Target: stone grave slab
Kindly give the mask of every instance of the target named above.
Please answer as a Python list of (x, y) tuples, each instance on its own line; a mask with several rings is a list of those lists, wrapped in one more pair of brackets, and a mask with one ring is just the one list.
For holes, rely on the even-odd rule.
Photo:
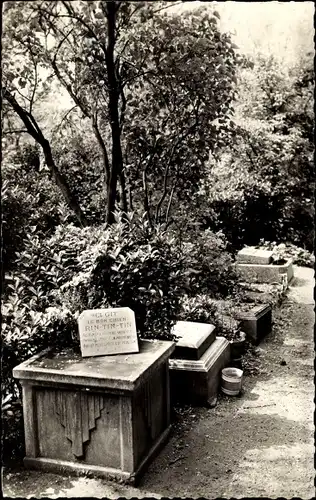
[(217, 396), (220, 385), (221, 371), (224, 367), (228, 366), (230, 359), (230, 343), (223, 337), (217, 337), (211, 345), (204, 353), (199, 360), (169, 359), (170, 372), (171, 394), (172, 400), (179, 400), (194, 404), (201, 404), (205, 406), (212, 405), (214, 400)]
[(172, 333), (178, 337), (175, 349), (172, 355), (173, 358), (198, 360), (215, 340), (215, 325), (197, 322), (177, 321), (172, 329)]
[(83, 357), (115, 354), (124, 353), (134, 353), (139, 351), (134, 311), (127, 307), (119, 308), (97, 309), (83, 311), (79, 316), (78, 323), (81, 352)]
[(238, 263), (249, 264), (268, 264), (272, 262), (273, 251), (271, 251), (255, 248), (257, 247), (245, 247), (237, 253), (237, 259), (236, 259)]
[(246, 333), (247, 338), (254, 344), (259, 344), (262, 339), (272, 331), (272, 309), (271, 305), (267, 304), (262, 304), (252, 308), (251, 310), (243, 313), (239, 313), (238, 317), (240, 321), (240, 327), (242, 331)]
[(26, 448), (25, 467), (48, 471), (82, 473), (92, 473), (97, 476), (135, 483), (153, 455), (167, 438), (170, 430), (169, 358), (175, 346), (173, 342), (153, 341), (140, 341), (140, 352), (135, 354), (120, 354), (116, 356), (104, 356), (84, 358), (67, 350), (59, 353), (48, 349), (14, 368), (13, 375), (20, 381), (23, 391), (23, 412)]

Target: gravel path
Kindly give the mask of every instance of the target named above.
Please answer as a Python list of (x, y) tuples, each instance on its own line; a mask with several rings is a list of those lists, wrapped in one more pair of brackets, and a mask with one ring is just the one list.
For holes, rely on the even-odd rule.
[(144, 475), (138, 488), (125, 487), (100, 480), (83, 478), (78, 479), (30, 471), (21, 471), (4, 476), (4, 495), (8, 497), (93, 497), (98, 498), (139, 497), (194, 497), (216, 498), (227, 497), (310, 498), (315, 496), (314, 481), (314, 427), (313, 422), (314, 402), (314, 374), (313, 365), (314, 355), (313, 332), (314, 321), (313, 280), (314, 270), (305, 268), (295, 268), (295, 276), (286, 299), (279, 310), (274, 312), (274, 330), (257, 349), (260, 365), (260, 375), (245, 377), (243, 394), (238, 398), (221, 397), (215, 409), (195, 408), (185, 408), (177, 411), (175, 429), (169, 441)]

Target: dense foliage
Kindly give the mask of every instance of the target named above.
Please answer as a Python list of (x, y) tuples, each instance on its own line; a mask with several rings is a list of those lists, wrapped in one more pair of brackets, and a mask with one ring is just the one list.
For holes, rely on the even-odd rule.
[(314, 79), (311, 54), (298, 64), (286, 71), (278, 61), (271, 57), (258, 56), (249, 69), (243, 69), (240, 76), (239, 104), (235, 120), (238, 124), (238, 134), (235, 142), (230, 144), (221, 158), (220, 162), (212, 159), (210, 163), (212, 176), (209, 182), (210, 211), (206, 216), (206, 224), (223, 230), (230, 243), (230, 248), (237, 249), (246, 244), (257, 244), (262, 238), (268, 241), (287, 242), (312, 250), (314, 239), (314, 173), (313, 154), (314, 150), (313, 135), (313, 95)]
[[(43, 95), (54, 88), (53, 83), (66, 92), (75, 105), (76, 113), (70, 111), (66, 120), (75, 123), (85, 118), (85, 125), (93, 135), (98, 151), (98, 162), (102, 167), (101, 177), (104, 188), (98, 193), (107, 208), (107, 221), (113, 223), (113, 212), (117, 201), (124, 211), (132, 210), (146, 213), (150, 224), (167, 221), (171, 212), (177, 212), (178, 200), (187, 203), (204, 171), (204, 164), (210, 151), (215, 151), (228, 142), (235, 132), (231, 118), (236, 90), (236, 71), (238, 57), (230, 36), (220, 31), (218, 25), (218, 13), (204, 7), (194, 12), (186, 12), (179, 16), (171, 11), (172, 4), (143, 2), (36, 2), (14, 3), (9, 1), (5, 13), (4, 46), (5, 50), (4, 71), (6, 123), (11, 126), (13, 120), (24, 123), (26, 130), (42, 149), (47, 163), (66, 202), (84, 226), (87, 222), (77, 188), (66, 173), (62, 176), (64, 162), (59, 153), (55, 140), (40, 109), (47, 106)], [(86, 163), (75, 141), (68, 141), (68, 148), (72, 146), (83, 170)]]

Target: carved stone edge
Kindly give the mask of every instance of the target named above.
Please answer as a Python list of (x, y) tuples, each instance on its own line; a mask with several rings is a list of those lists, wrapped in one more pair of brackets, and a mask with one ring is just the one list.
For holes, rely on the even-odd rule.
[[(123, 379), (107, 378), (105, 374), (100, 374), (92, 372), (91, 376), (84, 374), (73, 373), (67, 374), (60, 370), (51, 368), (43, 368), (29, 365), (36, 360), (44, 356), (53, 349), (49, 348), (33, 356), (13, 369), (13, 376), (19, 380), (28, 379), (34, 384), (42, 383), (61, 384), (72, 386), (79, 386), (96, 388), (117, 391), (119, 392), (124, 391), (128, 392), (133, 391), (143, 383), (148, 378), (158, 365), (168, 359), (175, 348), (175, 342), (171, 341), (158, 341), (161, 345), (161, 351), (159, 356), (136, 378), (127, 378)], [(155, 340), (141, 339), (147, 342), (156, 342)]]
[(88, 474), (107, 479), (113, 479), (115, 478), (123, 481), (124, 483), (134, 485), (150, 461), (156, 454), (160, 448), (166, 441), (171, 431), (171, 425), (169, 425), (162, 433), (150, 449), (136, 470), (131, 473), (124, 470), (87, 464), (81, 464), (74, 462), (64, 461), (55, 459), (39, 457), (35, 458), (29, 457), (24, 457), (24, 466), (28, 469), (35, 469), (39, 470), (63, 473), (68, 472), (78, 475), (84, 475)]
[(194, 360), (170, 359), (169, 362), (169, 368), (172, 370), (181, 370), (203, 372), (208, 372), (210, 368), (217, 360), (228, 347), (229, 349), (229, 344), (228, 340), (223, 337), (217, 337), (213, 343), (198, 361)]
[(260, 306), (256, 306), (252, 309), (246, 312), (242, 312), (238, 313), (238, 320), (258, 320), (268, 312), (272, 312), (272, 308), (270, 304), (264, 304)]
[[(173, 328), (172, 333), (179, 337), (176, 344), (177, 346), (182, 347), (189, 348), (198, 349), (201, 345), (214, 331), (216, 327), (212, 324), (208, 324), (210, 330), (206, 332), (202, 335), (204, 336), (199, 337), (197, 342), (190, 341), (192, 342), (188, 343), (184, 341), (183, 342), (183, 338), (179, 332), (178, 336), (176, 332)], [(192, 326), (192, 331), (194, 331), (194, 327), (195, 323), (198, 325), (202, 324), (206, 324), (207, 323), (194, 322), (190, 322), (180, 321), (183, 323), (190, 323)]]
[(272, 269), (279, 272), (279, 274), (284, 274), (287, 272), (288, 268), (290, 268), (293, 262), (292, 259), (288, 259), (284, 264), (279, 265), (275, 265), (271, 263), (269, 264), (262, 264), (244, 263), (236, 262), (235, 265), (238, 269), (238, 267), (243, 268), (257, 268)]

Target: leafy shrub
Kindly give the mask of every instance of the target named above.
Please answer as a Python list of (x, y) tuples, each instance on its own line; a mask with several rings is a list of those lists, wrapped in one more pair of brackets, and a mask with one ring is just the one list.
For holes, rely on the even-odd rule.
[(13, 461), (15, 462), (21, 460), (25, 454), (24, 451), (24, 431), (22, 413), (22, 403), (20, 399), (16, 399), (12, 394), (8, 394), (5, 396), (2, 395), (2, 400), (1, 411), (2, 417), (1, 421), (2, 425), (2, 463), (8, 465)]
[(184, 321), (188, 321), (206, 323), (215, 324), (216, 320), (217, 307), (214, 301), (207, 296), (208, 295), (201, 295), (203, 294), (192, 297), (187, 295), (183, 296), (181, 303), (181, 309), (180, 314), (178, 319)]
[(267, 250), (272, 250), (276, 256), (281, 259), (287, 259), (291, 258), (293, 261), (293, 263), (299, 266), (314, 268), (315, 262), (315, 257), (312, 253), (305, 249), (297, 246), (290, 243), (282, 243), (278, 244), (275, 242), (270, 242), (262, 240), (259, 243), (258, 247)]
[(224, 337), (229, 340), (236, 338), (239, 334), (238, 322), (236, 318), (236, 309), (229, 307), (227, 311), (220, 302), (212, 300), (209, 296), (201, 294), (194, 297), (184, 296), (181, 302), (181, 310), (179, 318), (180, 320), (213, 324), (216, 328), (216, 334)]
[(22, 249), (23, 245), (23, 240), (25, 236), (25, 220), (29, 217), (30, 213), (28, 199), (17, 187), (9, 187), (8, 182), (4, 182), (1, 189), (2, 211), (2, 259), (3, 269), (6, 271), (11, 267), (15, 257), (15, 252)]
[(7, 154), (2, 170), (4, 180), (1, 191), (2, 205), (2, 234), (3, 256), (3, 268), (5, 272), (13, 268), (13, 263), (15, 259), (15, 253), (21, 251), (24, 247), (24, 239), (28, 233), (34, 234), (35, 228), (38, 236), (49, 236), (58, 224), (69, 217), (69, 212), (62, 200), (56, 186), (50, 179), (47, 170), (40, 163), (40, 156), (36, 147), (27, 145), (11, 154)]
[(237, 276), (234, 270), (232, 257), (226, 250), (226, 240), (222, 232), (214, 233), (208, 229), (204, 231), (193, 230), (183, 243), (182, 251), (185, 259), (187, 282), (186, 290), (189, 295), (194, 296), (198, 294), (206, 294), (212, 297), (217, 297), (226, 296), (233, 293), (236, 287), (238, 280)]
[(154, 338), (169, 339), (172, 322), (176, 319), (179, 308), (179, 300), (183, 287), (183, 268), (184, 260), (173, 240), (166, 232), (159, 228), (152, 233), (146, 221), (134, 222), (131, 217), (129, 222), (124, 222), (119, 218), (116, 224), (108, 228), (103, 227), (103, 235), (95, 240), (90, 242), (80, 256), (78, 274), (62, 286), (61, 292), (67, 301), (69, 309), (88, 308), (113, 307), (130, 307), (135, 313), (138, 334), (144, 338)]

